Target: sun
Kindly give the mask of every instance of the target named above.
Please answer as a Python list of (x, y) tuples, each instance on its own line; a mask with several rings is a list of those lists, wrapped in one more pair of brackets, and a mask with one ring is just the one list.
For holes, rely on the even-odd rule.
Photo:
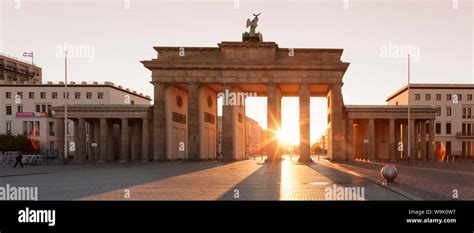
[(299, 134), (298, 130), (294, 130), (282, 128), (283, 129), (280, 129), (277, 135), (278, 136), (278, 140), (283, 143), (288, 144), (298, 145), (299, 143)]

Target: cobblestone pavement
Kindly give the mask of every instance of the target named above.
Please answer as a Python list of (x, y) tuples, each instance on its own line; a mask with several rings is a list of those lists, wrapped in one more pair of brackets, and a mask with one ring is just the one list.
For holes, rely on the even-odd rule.
[(364, 198), (370, 200), (404, 200), (406, 197), (360, 177), (345, 173), (319, 163), (305, 165), (296, 163), (297, 157), (287, 158), (280, 163), (270, 164), (252, 160), (248, 160), (225, 164), (214, 161), (194, 163), (171, 162), (165, 163), (134, 163), (122, 164), (114, 163), (93, 165), (89, 164), (71, 165), (38, 166), (13, 169), (9, 167), (0, 167), (0, 186), (38, 186), (40, 200), (73, 200), (77, 199), (90, 200), (245, 200), (326, 200), (325, 188), (352, 187), (364, 187)]
[(125, 164), (111, 163), (93, 165), (91, 164), (40, 166), (35, 166), (20, 168), (0, 167), (0, 187), (11, 186), (38, 186), (40, 200), (125, 200), (129, 199), (134, 200), (326, 200), (325, 188), (344, 187), (364, 187), (365, 200), (404, 200), (406, 197), (360, 177), (345, 173), (320, 163), (305, 165), (296, 163), (297, 157), (287, 158), (283, 162), (271, 164), (264, 163), (260, 160), (248, 160), (231, 163), (224, 163), (213, 161), (194, 163), (171, 162), (165, 163), (129, 163)]
[[(443, 163), (435, 161), (419, 161), (415, 163), (407, 164), (407, 162), (399, 162), (389, 163), (394, 165), (398, 168), (399, 175), (394, 186), (405, 191), (420, 197), (425, 200), (456, 200), (453, 195), (457, 192), (453, 191), (457, 189), (458, 199), (467, 200), (474, 200), (474, 165), (470, 162), (466, 163)], [(375, 179), (382, 181), (380, 173), (381, 168), (388, 163), (358, 161), (350, 161), (336, 164), (340, 166), (364, 175), (372, 177)]]

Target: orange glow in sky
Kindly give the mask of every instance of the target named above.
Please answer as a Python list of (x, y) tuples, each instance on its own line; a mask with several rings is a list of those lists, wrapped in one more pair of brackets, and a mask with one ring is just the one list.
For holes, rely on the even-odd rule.
[[(299, 101), (298, 97), (282, 97), (282, 124), (278, 135), (281, 142), (297, 145), (299, 144)], [(310, 139), (311, 143), (316, 142), (325, 131), (327, 126), (327, 117), (326, 98), (318, 97), (311, 97), (310, 110), (311, 119), (310, 120), (310, 129), (311, 135)], [(259, 122), (260, 126), (267, 129), (267, 118), (266, 97), (250, 97), (246, 99), (246, 116), (251, 118)], [(218, 115), (221, 115), (222, 100), (218, 99)]]

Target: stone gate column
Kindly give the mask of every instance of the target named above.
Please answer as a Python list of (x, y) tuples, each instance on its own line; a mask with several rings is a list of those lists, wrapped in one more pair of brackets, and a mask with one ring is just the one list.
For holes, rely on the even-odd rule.
[(412, 118), (410, 120), (410, 127), (409, 131), (410, 137), (410, 147), (409, 149), (411, 154), (409, 155), (412, 157), (408, 159), (416, 159), (417, 152), (417, 148), (416, 143), (417, 145), (416, 129), (415, 120), (416, 119)]
[(200, 135), (201, 137), (200, 130), (200, 87), (198, 83), (189, 83), (188, 86), (188, 160), (194, 161), (198, 161), (200, 158), (200, 140), (201, 142)]
[(422, 160), (426, 160), (427, 159), (426, 148), (426, 122), (427, 121), (423, 120), (421, 122), (421, 127), (420, 132), (421, 138), (420, 142), (421, 140), (421, 155), (420, 159)]
[(433, 119), (430, 119), (429, 122), (429, 149), (427, 157), (428, 160), (434, 159), (434, 155), (435, 141), (435, 124)]
[(95, 159), (95, 148), (92, 148), (92, 143), (95, 142), (95, 137), (94, 122), (93, 120), (89, 120), (85, 122), (88, 126), (88, 143), (87, 147), (88, 151), (88, 160), (91, 161)]
[(369, 118), (369, 127), (368, 125), (369, 133), (369, 146), (368, 150), (369, 154), (369, 160), (371, 161), (375, 161), (376, 159), (376, 152), (375, 145), (376, 147), (375, 136), (375, 119), (371, 118), (370, 120)]
[[(222, 151), (223, 161), (232, 161), (234, 156), (235, 151), (234, 144), (235, 137), (234, 130), (235, 126), (234, 111), (235, 106), (231, 105), (226, 99), (227, 94), (223, 96), (222, 113)], [(224, 84), (223, 93), (230, 93), (234, 92), (234, 84)]]
[(148, 118), (143, 118), (142, 121), (142, 154), (141, 158), (142, 162), (148, 162), (149, 160), (149, 129), (149, 122)]
[(348, 127), (346, 138), (347, 138), (346, 154), (345, 159), (348, 160), (353, 160), (355, 157), (355, 148), (354, 129), (354, 120), (349, 118), (347, 127)]
[(279, 85), (274, 83), (267, 84), (267, 136), (266, 141), (267, 145), (266, 147), (267, 157), (269, 161), (276, 160), (281, 160), (280, 153), (278, 147), (278, 134), (281, 127), (281, 91)]
[(76, 147), (74, 151), (74, 160), (76, 161), (80, 161), (80, 154), (78, 153), (77, 146), (79, 144), (77, 144), (79, 137), (78, 124), (78, 120), (76, 119), (77, 120), (73, 120), (74, 124), (74, 138), (73, 142), (75, 143), (75, 147)]
[(299, 96), (299, 116), (300, 138), (300, 156), (298, 161), (303, 163), (307, 162), (311, 162), (310, 147), (311, 147), (310, 142), (310, 94), (309, 85), (306, 83), (300, 85)]
[(93, 160), (96, 161), (99, 159), (100, 147), (99, 149), (100, 143), (100, 125), (100, 121), (94, 120), (92, 126), (93, 124), (93, 130), (94, 134), (93, 141), (91, 142), (95, 142), (97, 144), (95, 148), (92, 148), (93, 156)]
[(330, 126), (328, 134), (328, 155), (331, 160), (342, 160), (344, 157), (344, 152), (345, 142), (344, 135), (345, 137), (344, 128), (344, 106), (342, 92), (342, 83), (338, 83), (330, 85), (329, 98), (329, 112)]
[(165, 90), (166, 86), (162, 83), (154, 83), (154, 94), (153, 117), (153, 160), (165, 160), (166, 158), (167, 145), (166, 134), (165, 99)]
[(395, 119), (389, 119), (389, 160), (395, 161), (395, 152), (397, 147), (397, 143), (395, 141)]
[(86, 123), (84, 118), (79, 118), (77, 122), (78, 126), (78, 139), (76, 143), (75, 149), (80, 161), (85, 161), (86, 159)]
[(141, 122), (138, 121), (134, 119), (132, 122), (130, 136), (131, 134), (130, 143), (130, 152), (131, 156), (130, 157), (132, 161), (136, 161), (140, 159), (140, 148), (141, 143), (139, 143), (140, 141), (140, 130)]
[(115, 145), (114, 140), (114, 132), (113, 128), (114, 125), (112, 119), (109, 119), (107, 123), (107, 132), (108, 130), (107, 136), (108, 134), (107, 141), (107, 161), (113, 161), (115, 156), (114, 153), (114, 149)]
[[(99, 161), (101, 162), (105, 162), (107, 159), (107, 141), (108, 137), (107, 133), (107, 119), (105, 118), (100, 118), (100, 123), (99, 121), (100, 127), (100, 135), (99, 142), (100, 140), (99, 151)], [(109, 135), (110, 137), (113, 135)]]
[(120, 162), (127, 162), (129, 157), (129, 140), (130, 142), (129, 133), (129, 129), (128, 118), (122, 118), (121, 121), (121, 157)]

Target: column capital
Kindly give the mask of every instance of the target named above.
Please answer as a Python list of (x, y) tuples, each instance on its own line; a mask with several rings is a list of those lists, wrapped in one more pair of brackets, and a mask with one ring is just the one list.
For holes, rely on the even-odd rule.
[(333, 83), (329, 84), (329, 88), (331, 89), (336, 88), (342, 88), (343, 84), (342, 81), (341, 83)]
[(279, 88), (280, 87), (279, 83), (274, 82), (272, 81), (273, 82), (268, 82), (267, 85), (267, 87), (272, 87), (277, 88), (278, 87)]
[(300, 94), (302, 91), (307, 91), (309, 94), (309, 84), (307, 83), (301, 83), (299, 87)]

